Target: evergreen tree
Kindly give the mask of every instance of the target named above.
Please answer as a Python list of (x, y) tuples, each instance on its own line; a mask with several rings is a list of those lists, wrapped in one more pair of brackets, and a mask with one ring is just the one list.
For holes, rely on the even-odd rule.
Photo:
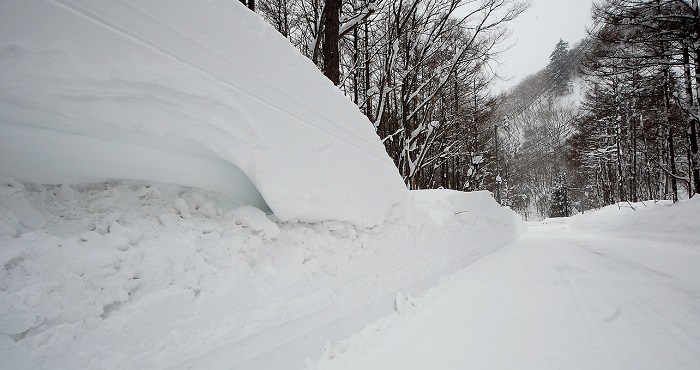
[(557, 187), (554, 191), (552, 195), (551, 205), (549, 215), (549, 217), (570, 217), (570, 210), (568, 196), (568, 191), (565, 178), (561, 176)]
[(552, 201), (550, 210), (549, 217), (566, 217), (565, 191), (564, 187), (560, 187), (555, 189), (552, 195)]
[(568, 43), (560, 39), (549, 58), (550, 62), (546, 69), (546, 73), (550, 86), (554, 86), (552, 90), (555, 96), (562, 96), (570, 93), (570, 81), (571, 67), (569, 62), (570, 52), (570, 48)]

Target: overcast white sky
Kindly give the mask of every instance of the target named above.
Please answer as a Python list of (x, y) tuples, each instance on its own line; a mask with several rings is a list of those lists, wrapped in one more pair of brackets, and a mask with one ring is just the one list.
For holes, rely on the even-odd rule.
[(515, 21), (510, 25), (513, 33), (508, 43), (515, 45), (503, 54), (501, 59), (500, 74), (506, 77), (512, 77), (512, 79), (504, 82), (496, 81), (495, 92), (512, 87), (525, 77), (545, 67), (549, 61), (549, 56), (560, 38), (572, 45), (576, 43), (586, 36), (586, 28), (592, 25), (590, 10), (593, 0), (531, 0), (532, 6)]

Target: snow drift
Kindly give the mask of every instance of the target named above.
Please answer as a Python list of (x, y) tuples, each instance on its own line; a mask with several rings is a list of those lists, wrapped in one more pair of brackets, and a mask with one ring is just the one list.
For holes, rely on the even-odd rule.
[(670, 201), (652, 201), (632, 203), (622, 202), (618, 204), (609, 206), (572, 217), (570, 222), (572, 227), (582, 230), (608, 233), (624, 237), (631, 237), (653, 239), (681, 244), (687, 244), (699, 246), (698, 241), (700, 234), (700, 223), (697, 216), (700, 212), (700, 197), (696, 196), (688, 200), (681, 201), (675, 204)]
[(24, 181), (47, 184), (93, 183), (113, 179), (143, 180), (203, 188), (239, 198), (244, 202), (265, 209), (265, 203), (282, 220), (298, 219), (304, 221), (339, 220), (367, 226), (380, 224), (388, 211), (408, 194), (400, 177), (369, 122), (351, 102), (277, 32), (239, 2), (231, 0), (196, 1), (192, 0), (30, 0), (0, 2), (0, 174)]

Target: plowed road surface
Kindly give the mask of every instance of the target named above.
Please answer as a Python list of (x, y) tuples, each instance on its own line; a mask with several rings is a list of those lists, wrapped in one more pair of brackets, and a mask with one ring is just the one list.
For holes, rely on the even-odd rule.
[(385, 331), (357, 349), (336, 353), (333, 360), (320, 364), (323, 369), (685, 369), (700, 369), (700, 248), (659, 241), (625, 239), (598, 235), (586, 235), (572, 231), (565, 225), (543, 225), (530, 225), (529, 232), (512, 244), (468, 267), (454, 276), (446, 288), (436, 292), (403, 315), (395, 315)]

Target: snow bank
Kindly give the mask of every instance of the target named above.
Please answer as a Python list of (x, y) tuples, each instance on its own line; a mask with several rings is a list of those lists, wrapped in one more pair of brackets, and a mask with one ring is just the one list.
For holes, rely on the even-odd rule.
[(263, 209), (268, 205), (279, 219), (308, 221), (337, 220), (368, 226), (380, 224), (387, 213), (408, 194), (397, 171), (369, 122), (316, 68), (271, 27), (235, 0), (150, 0), (30, 0), (0, 2), (0, 174), (29, 182), (51, 184), (92, 183), (115, 179), (144, 180), (199, 188), (219, 192)]
[[(16, 369), (109, 368), (303, 368), (305, 357), (318, 357), (325, 341), (342, 339), (393, 309), (398, 291), (409, 298), (463, 265), (497, 249), (520, 232), (517, 214), (497, 206), (488, 192), (412, 191), (405, 213), (394, 216), (394, 221), (364, 229), (347, 222), (329, 221), (318, 223), (283, 222), (250, 205), (231, 209), (231, 200), (212, 192), (171, 185), (123, 181), (77, 186), (23, 184), (7, 177), (0, 182), (0, 257), (4, 268), (0, 272), (0, 367)], [(376, 306), (387, 297), (389, 305)]]
[(700, 223), (697, 218), (700, 213), (700, 197), (696, 196), (691, 199), (682, 201), (674, 204), (670, 201), (627, 203), (622, 203), (605, 207), (601, 209), (574, 216), (571, 220), (571, 226), (578, 229), (588, 231), (600, 231), (628, 237), (648, 238), (683, 244), (700, 245)]

